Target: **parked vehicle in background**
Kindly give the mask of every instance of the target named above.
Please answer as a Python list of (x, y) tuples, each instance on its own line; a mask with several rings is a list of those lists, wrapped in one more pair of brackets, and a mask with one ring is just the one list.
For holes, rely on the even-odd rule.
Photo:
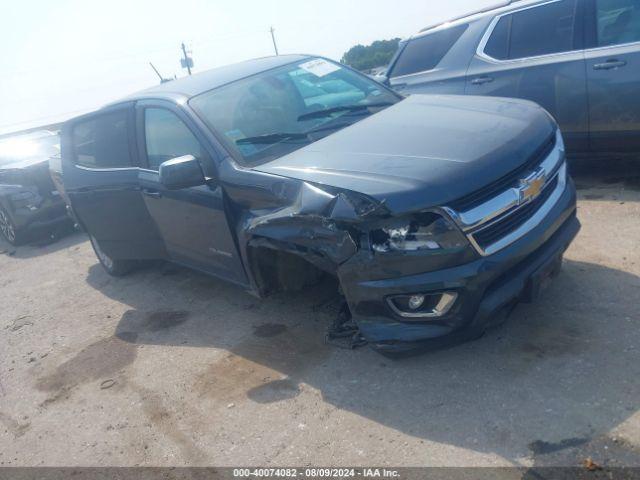
[(49, 167), (50, 175), (56, 190), (60, 195), (64, 201), (68, 217), (77, 229), (77, 220), (70, 206), (70, 201), (65, 192), (63, 185), (63, 174), (61, 153), (59, 143), (53, 155), (50, 156), (49, 161)]
[(53, 183), (49, 171), (49, 157), (59, 153), (59, 138), (57, 134), (45, 131), (6, 138), (0, 141), (0, 235), (12, 244), (17, 245), (24, 242), (30, 233), (37, 229), (46, 229), (68, 220), (65, 203)]
[(617, 154), (640, 154), (640, 0), (540, 0), (504, 2), (492, 9), (426, 29), (402, 42), (383, 80), (395, 89), (405, 94), (422, 93), (450, 93), (524, 98), (538, 103), (553, 115), (561, 127), (569, 154), (594, 153)]
[(216, 69), (152, 88), (90, 114), (66, 122), (62, 129), (62, 163), (64, 188), (81, 226), (88, 232), (99, 261), (110, 275), (123, 275), (143, 259), (166, 259), (226, 279), (258, 295), (313, 283), (324, 273), (336, 277), (361, 334), (378, 350), (393, 352), (462, 341), (480, 335), (489, 323), (519, 300), (534, 298), (541, 285), (560, 268), (564, 251), (578, 232), (575, 188), (567, 173), (562, 136), (550, 115), (530, 101), (478, 97), (414, 95), (406, 99), (354, 70), (323, 58), (296, 55), (264, 58)]

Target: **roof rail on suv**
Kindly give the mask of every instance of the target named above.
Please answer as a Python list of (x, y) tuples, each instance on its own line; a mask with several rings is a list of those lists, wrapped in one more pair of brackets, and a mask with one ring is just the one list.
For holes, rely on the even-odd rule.
[(461, 19), (488, 12), (514, 4), (525, 0), (501, 0), (485, 6), (479, 9), (468, 12), (463, 15), (450, 19), (445, 22), (439, 22), (428, 26), (421, 29), (418, 33), (423, 33), (445, 23), (450, 23)]

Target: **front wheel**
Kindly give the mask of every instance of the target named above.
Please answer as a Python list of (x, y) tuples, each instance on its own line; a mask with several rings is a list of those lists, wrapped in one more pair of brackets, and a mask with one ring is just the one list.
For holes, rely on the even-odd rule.
[(135, 262), (130, 260), (123, 260), (113, 259), (102, 250), (96, 238), (90, 235), (91, 244), (100, 263), (105, 270), (109, 275), (118, 277), (123, 276), (130, 272), (134, 268)]
[(23, 237), (20, 231), (16, 227), (8, 213), (0, 206), (0, 235), (5, 239), (12, 245), (16, 246), (23, 243)]

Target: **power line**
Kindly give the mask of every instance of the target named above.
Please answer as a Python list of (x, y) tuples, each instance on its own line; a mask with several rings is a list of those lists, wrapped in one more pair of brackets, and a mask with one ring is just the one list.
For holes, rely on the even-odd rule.
[[(156, 48), (119, 54), (108, 54), (103, 57), (82, 58), (83, 64), (89, 64), (123, 60), (133, 58), (147, 56), (160, 53), (166, 53), (174, 51), (175, 47), (170, 47)], [(262, 35), (264, 31), (256, 30), (245, 31), (245, 32), (222, 36), (212, 37), (201, 37), (191, 42), (192, 45), (204, 45), (223, 42), (238, 38)], [(67, 69), (67, 66), (61, 66), (53, 63), (52, 65), (44, 66), (37, 68), (33, 68), (8, 72), (2, 74), (3, 78), (18, 76), (44, 71), (50, 71), (53, 69)]]
[[(0, 129), (10, 128), (54, 118), (64, 117), (86, 112), (91, 109), (82, 109), (58, 114), (45, 116), (21, 122), (0, 125)], [(192, 75), (193, 62), (193, 58), (188, 55), (193, 52), (187, 50), (183, 41), (180, 46), (183, 54), (181, 61), (182, 67), (187, 69), (189, 75)], [(272, 25), (270, 29), (275, 54), (279, 55), (275, 34), (275, 30)], [(153, 63), (149, 62), (149, 64), (156, 74), (162, 83), (170, 80), (163, 77)], [(124, 59), (144, 55), (144, 52), (120, 56), (119, 58), (111, 58), (110, 60)], [(206, 44), (222, 40), (222, 37), (204, 39), (197, 42)], [(162, 52), (167, 51), (170, 49), (157, 49), (153, 52)], [(14, 72), (14, 75), (18, 75), (31, 72), (25, 71), (23, 72)], [(247, 34), (235, 35), (232, 37), (245, 36), (251, 36), (248, 32)], [(109, 61), (105, 59), (101, 60), (97, 59), (91, 59), (95, 62)], [(32, 72), (38, 70), (30, 70)]]

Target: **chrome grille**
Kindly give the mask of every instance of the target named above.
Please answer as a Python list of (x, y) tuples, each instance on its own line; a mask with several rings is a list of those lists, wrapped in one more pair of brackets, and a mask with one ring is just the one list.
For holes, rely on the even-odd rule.
[(541, 164), (550, 154), (556, 145), (556, 134), (550, 135), (550, 137), (523, 165), (478, 191), (477, 191), (460, 199), (449, 206), (459, 211), (467, 211), (489, 200), (509, 188), (521, 178), (526, 172), (535, 168)]
[(524, 224), (549, 198), (558, 184), (557, 174), (550, 183), (549, 182), (540, 195), (530, 202), (509, 215), (507, 215), (473, 233), (473, 237), (478, 246), (484, 250), (488, 248), (497, 241)]
[(503, 188), (490, 198), (484, 198), (483, 202), (463, 211), (450, 207), (443, 207), (466, 235), (471, 243), (482, 256), (491, 255), (519, 239), (536, 226), (549, 212), (563, 193), (566, 185), (566, 167), (564, 146), (560, 132), (558, 130), (552, 150), (536, 164), (528, 164), (526, 170), (522, 172), (520, 178), (513, 179), (509, 184), (501, 184)]

